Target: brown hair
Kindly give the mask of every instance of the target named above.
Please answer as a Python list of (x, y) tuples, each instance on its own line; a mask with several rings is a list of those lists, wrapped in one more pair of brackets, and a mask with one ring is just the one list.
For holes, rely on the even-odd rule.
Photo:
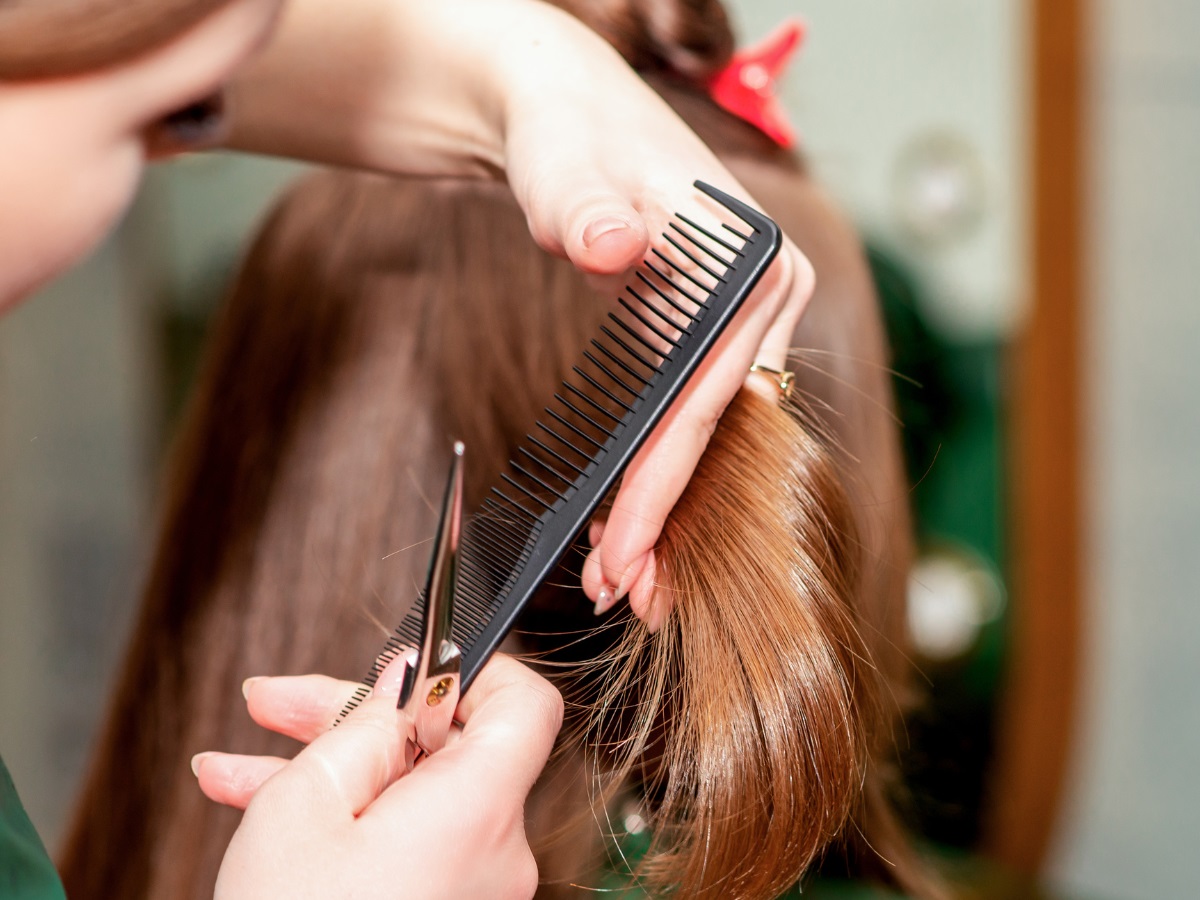
[(33, 0), (0, 0), (0, 79), (29, 79), (75, 75), (115, 65), (149, 51), (182, 33), (230, 0)]
[[(414, 498), (435, 481), (449, 435), (467, 439), (478, 476), (507, 458), (600, 311), (569, 268), (528, 249), (519, 212), (501, 190), (472, 185), (394, 183), (367, 176), (327, 173), (294, 190), (268, 223), (222, 316), (190, 420), (175, 456), (166, 520), (127, 668), (64, 859), (64, 878), (75, 896), (203, 896), (237, 816), (208, 804), (196, 790), (185, 762), (191, 752), (214, 746), (287, 754), (286, 744), (255, 729), (233, 701), (240, 679), (255, 673), (320, 670), (354, 678), (390, 623), (402, 615), (424, 563), (421, 549), (396, 554), (428, 537), (433, 514)], [(871, 446), (853, 423), (887, 416), (853, 391), (877, 376), (859, 363), (863, 342), (848, 331), (846, 352), (800, 372), (811, 418), (798, 420), (750, 395), (735, 402), (665, 533), (660, 551), (677, 612), (655, 638), (632, 623), (606, 659), (614, 675), (586, 680), (574, 694), (600, 717), (579, 731), (592, 742), (642, 735), (624, 755), (600, 760), (610, 779), (643, 774), (657, 803), (658, 843), (640, 874), (645, 884), (688, 884), (687, 896), (773, 896), (855, 821), (901, 881), (915, 881), (911, 851), (894, 830), (877, 768), (888, 747), (890, 718), (877, 684), (890, 638), (868, 590), (894, 587), (905, 547), (870, 521), (904, 519), (900, 484), (866, 504), (880, 456), (895, 453), (894, 435)], [(543, 600), (526, 629), (573, 632), (590, 624), (586, 604), (576, 595)], [(664, 694), (678, 699), (657, 709), (645, 702), (634, 724), (602, 713)], [(851, 404), (838, 407), (820, 385), (846, 382)], [(586, 692), (598, 682), (609, 687), (607, 704)], [(843, 477), (853, 451), (862, 479)], [(543, 871), (561, 873), (562, 863), (549, 858)], [(647, 685), (680, 684), (676, 695)], [(670, 765), (647, 766), (661, 752)]]
[(554, 0), (554, 4), (570, 13), (612, 44), (632, 66), (645, 74), (663, 74), (695, 80), (707, 77), (726, 64), (734, 51), (734, 39), (723, 4), (716, 0), (574, 0)]
[[(438, 481), (451, 435), (472, 448), (467, 501), (478, 502), (605, 310), (570, 267), (534, 249), (519, 211), (503, 187), (472, 183), (390, 181), (373, 176), (323, 172), (291, 191), (264, 225), (216, 326), (199, 387), (171, 464), (164, 523), (126, 666), (64, 854), (63, 878), (73, 897), (207, 896), (238, 815), (204, 801), (186, 767), (189, 754), (214, 747), (287, 755), (289, 743), (253, 727), (233, 698), (246, 675), (318, 670), (353, 679), (414, 596), (434, 515), (421, 493)], [(599, 811), (638, 796), (656, 837), (635, 875), (649, 890), (676, 889), (682, 896), (773, 897), (834, 847), (856, 872), (873, 872), (919, 896), (937, 893), (891, 811), (887, 765), (903, 670), (901, 618), (909, 550), (907, 508), (878, 314), (856, 240), (789, 156), (693, 91), (659, 87), (707, 141), (812, 259), (821, 282), (796, 337), (800, 407), (790, 412), (743, 392), (723, 420), (657, 551), (675, 612), (654, 637), (633, 621), (572, 644), (559, 681), (576, 709), (563, 751), (530, 801), (530, 839), (547, 838), (540, 860), (546, 897), (586, 881), (602, 849), (593, 820), (583, 841), (569, 822), (590, 799), (581, 772), (600, 772)], [(527, 648), (543, 651), (596, 624), (579, 591), (559, 588), (541, 595), (523, 624)]]

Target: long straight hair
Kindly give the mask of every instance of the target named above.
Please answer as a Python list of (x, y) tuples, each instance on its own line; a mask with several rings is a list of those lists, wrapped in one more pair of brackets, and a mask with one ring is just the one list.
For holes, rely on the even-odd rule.
[[(189, 754), (211, 747), (287, 755), (290, 743), (253, 727), (235, 701), (240, 681), (253, 673), (321, 671), (353, 679), (415, 595), (433, 518), (426, 491), (437, 482), (450, 436), (466, 439), (473, 459), (467, 500), (477, 502), (607, 308), (569, 266), (536, 250), (507, 191), (482, 184), (398, 181), (336, 172), (315, 175), (288, 194), (265, 224), (223, 309), (168, 474), (164, 518), (132, 645), (63, 858), (63, 880), (75, 897), (207, 896), (238, 815), (203, 800), (187, 768)], [(531, 839), (545, 831), (546, 897), (590, 878), (598, 850), (549, 840), (583, 804), (639, 796), (656, 840), (634, 875), (648, 891), (675, 888), (684, 896), (773, 897), (835, 847), (853, 867), (929, 894), (922, 868), (890, 810), (887, 765), (901, 669), (903, 586), (908, 554), (907, 509), (877, 313), (855, 241), (794, 163), (692, 94), (662, 87), (711, 144), (756, 145), (753, 157), (726, 151), (726, 160), (811, 256), (822, 280), (797, 336), (799, 409), (789, 411), (746, 393), (734, 402), (665, 531), (658, 551), (675, 611), (657, 636), (632, 621), (601, 642), (598, 663), (579, 651), (558, 677), (576, 710), (563, 753), (531, 807)], [(538, 602), (525, 622), (526, 646), (545, 651), (553, 633), (578, 633), (596, 624), (580, 592), (560, 590)], [(592, 788), (557, 803), (553, 795), (580, 765), (598, 776)]]
[[(478, 502), (607, 308), (575, 271), (533, 247), (518, 209), (504, 188), (474, 183), (399, 181), (337, 172), (316, 175), (289, 193), (262, 228), (215, 326), (195, 397), (169, 464), (163, 521), (130, 650), (63, 856), (63, 879), (73, 897), (207, 897), (237, 816), (202, 799), (187, 768), (189, 755), (212, 746), (287, 756), (295, 746), (252, 726), (236, 701), (239, 681), (251, 674), (320, 671), (354, 679), (414, 597), (433, 520), (431, 497), (452, 435), (471, 447), (467, 502)], [(674, 611), (658, 635), (618, 616), (599, 631), (578, 589), (548, 588), (523, 622), (523, 646), (543, 659), (572, 702), (560, 753), (529, 800), (529, 833), (539, 852), (544, 897), (564, 896), (592, 880), (606, 849), (595, 821), (634, 801), (655, 837), (631, 876), (649, 893), (773, 898), (823, 857), (925, 897), (939, 893), (892, 812), (893, 724), (907, 696), (902, 622), (910, 527), (881, 326), (856, 238), (789, 155), (682, 83), (726, 59), (733, 43), (718, 3), (631, 1), (564, 4), (639, 63), (655, 84), (812, 259), (820, 282), (795, 338), (798, 406), (787, 410), (746, 393), (734, 400), (656, 549)]]

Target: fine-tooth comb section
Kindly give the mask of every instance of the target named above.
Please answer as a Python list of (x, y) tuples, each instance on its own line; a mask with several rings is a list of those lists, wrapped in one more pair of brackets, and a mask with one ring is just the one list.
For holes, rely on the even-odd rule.
[[(546, 409), (544, 415), (496, 481), (487, 500), (463, 527), (453, 627), (455, 641), (462, 650), (462, 691), (466, 689), (511, 628), (527, 601), (557, 566), (635, 454), (778, 252), (781, 240), (778, 228), (764, 215), (713, 187), (697, 181), (694, 185), (737, 221), (706, 226), (677, 213), (664, 233), (665, 246), (652, 249), (618, 299), (620, 309), (611, 314)], [(339, 721), (367, 697), (384, 668), (406, 648), (421, 645), (422, 596), (390, 637), (360, 687), (339, 715)]]

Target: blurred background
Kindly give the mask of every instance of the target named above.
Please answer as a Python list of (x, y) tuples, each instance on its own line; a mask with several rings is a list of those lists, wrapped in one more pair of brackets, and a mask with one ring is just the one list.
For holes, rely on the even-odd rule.
[[(810, 37), (780, 88), (815, 171), (850, 211), (867, 243), (893, 340), (922, 554), (912, 578), (910, 620), (930, 703), (910, 724), (906, 758), (915, 816), (933, 841), (992, 860), (1014, 897), (1033, 896), (1031, 876), (1048, 896), (1126, 900), (1193, 896), (1200, 822), (1200, 652), (1200, 402), (1200, 305), (1191, 300), (1200, 218), (1200, 5), (1191, 0), (862, 0), (858, 2), (741, 0), (730, 3), (745, 43), (757, 41), (789, 15), (807, 19)], [(122, 228), (92, 259), (0, 324), (0, 747), (41, 834), (53, 845), (76, 786), (129, 620), (152, 518), (157, 468), (207, 320), (250, 227), (297, 166), (217, 154), (156, 167)]]

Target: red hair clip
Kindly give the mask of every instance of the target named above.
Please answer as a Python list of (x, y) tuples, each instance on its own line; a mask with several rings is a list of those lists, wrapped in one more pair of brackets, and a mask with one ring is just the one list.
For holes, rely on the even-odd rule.
[(717, 105), (756, 127), (781, 146), (789, 149), (796, 144), (796, 136), (785, 111), (774, 94), (776, 82), (805, 36), (805, 25), (801, 20), (789, 19), (782, 24), (757, 46), (735, 53), (728, 65), (709, 79), (707, 86), (710, 96)]

